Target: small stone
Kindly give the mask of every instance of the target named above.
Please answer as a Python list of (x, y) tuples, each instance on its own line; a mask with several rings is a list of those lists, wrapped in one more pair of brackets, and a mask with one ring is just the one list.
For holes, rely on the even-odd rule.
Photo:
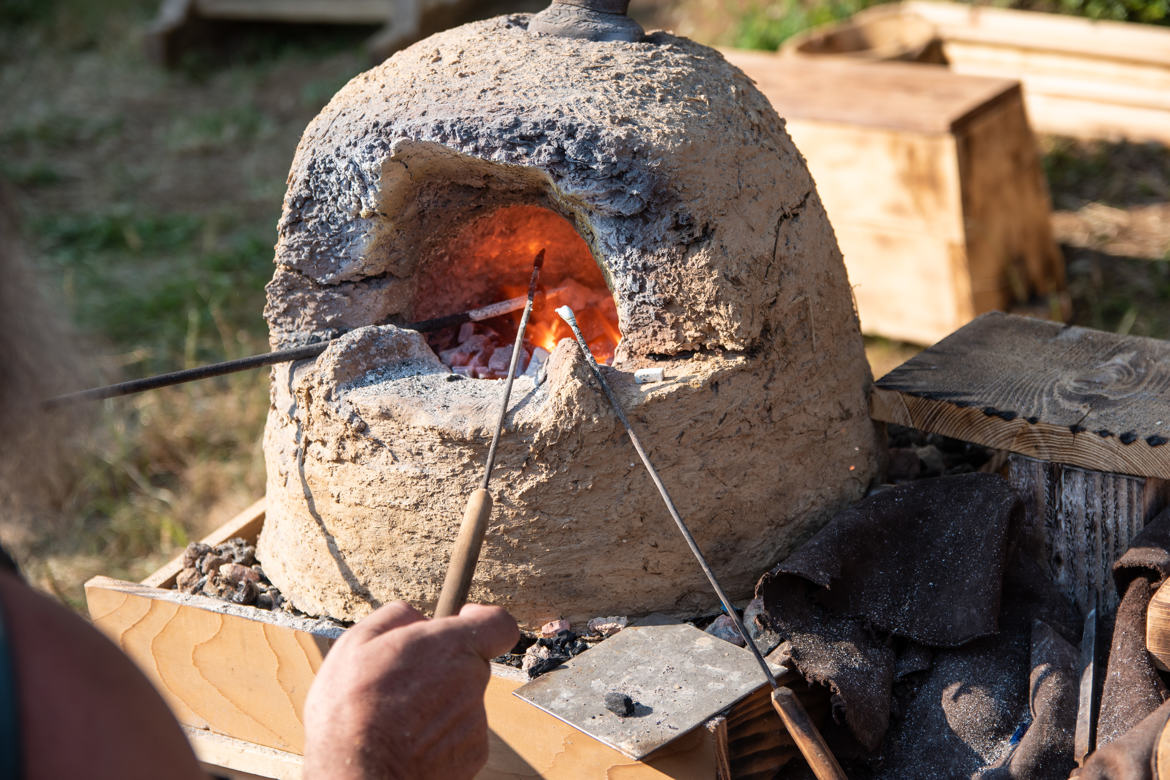
[(218, 572), (221, 577), (233, 584), (237, 584), (242, 581), (246, 580), (255, 583), (259, 581), (259, 576), (249, 567), (236, 563), (226, 563), (219, 567)]
[(530, 678), (534, 678), (559, 665), (566, 659), (562, 657), (555, 657), (554, 653), (545, 645), (535, 644), (526, 649), (521, 666), (522, 670), (527, 673)]
[(634, 374), (636, 384), (647, 384), (661, 382), (664, 378), (664, 370), (660, 367), (653, 367), (651, 368), (641, 368), (636, 370)]
[(199, 583), (202, 576), (197, 568), (193, 565), (183, 569), (176, 577), (176, 587), (181, 591), (188, 594), (193, 594), (197, 592), (199, 588)]
[(229, 562), (228, 559), (217, 554), (212, 553), (207, 555), (202, 559), (201, 568), (201, 572), (206, 575), (211, 575), (212, 572), (217, 572), (222, 565)]
[(550, 353), (542, 347), (535, 347), (533, 350), (527, 366), (524, 371), (524, 375), (534, 378), (538, 377), (541, 371), (545, 367)]
[(735, 624), (732, 618), (725, 614), (721, 614), (706, 630), (707, 633), (741, 647), (745, 646), (743, 639), (739, 633)]
[(539, 631), (539, 635), (544, 638), (551, 638), (556, 637), (561, 631), (569, 631), (571, 627), (569, 621), (562, 619), (557, 619), (544, 624)]
[(903, 481), (916, 479), (922, 472), (922, 462), (913, 448), (894, 447), (889, 449), (888, 460), (888, 479), (895, 481)]
[(610, 692), (605, 694), (604, 700), (604, 704), (607, 710), (622, 718), (632, 716), (635, 711), (635, 705), (631, 697), (621, 692)]
[(183, 555), (183, 568), (196, 568), (201, 557), (210, 552), (212, 548), (208, 545), (198, 542), (192, 542), (185, 549)]
[(228, 599), (235, 589), (234, 585), (218, 575), (218, 571), (214, 571), (207, 575), (203, 588), (203, 593), (214, 598)]
[(756, 597), (744, 609), (743, 621), (750, 637), (762, 655), (767, 655), (780, 644), (781, 638), (779, 634), (770, 628), (764, 610), (763, 599)]
[(265, 592), (262, 592), (257, 595), (255, 606), (262, 609), (271, 610), (274, 608), (274, 604), (273, 600), (269, 594)]
[(255, 550), (254, 546), (249, 544), (241, 538), (236, 537), (215, 548), (215, 552), (220, 555), (235, 563), (250, 567), (255, 561)]
[(242, 579), (237, 584), (229, 599), (234, 603), (244, 605), (249, 605), (255, 602), (257, 598), (257, 590), (254, 582), (246, 579)]
[(628, 625), (628, 618), (624, 616), (611, 616), (607, 617), (599, 617), (591, 619), (587, 625), (590, 634), (598, 635), (605, 637), (611, 636), (620, 631)]
[(922, 464), (923, 476), (941, 476), (945, 470), (945, 463), (941, 452), (937, 446), (933, 445), (925, 445), (927, 446), (916, 447), (914, 450)]

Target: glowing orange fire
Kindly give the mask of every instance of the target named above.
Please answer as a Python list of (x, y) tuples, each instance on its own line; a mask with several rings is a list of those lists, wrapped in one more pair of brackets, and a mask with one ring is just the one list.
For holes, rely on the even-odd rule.
[[(529, 354), (537, 346), (551, 353), (560, 340), (573, 337), (569, 327), (554, 313), (557, 306), (568, 305), (574, 310), (586, 341), (598, 362), (610, 361), (621, 338), (615, 304), (601, 272), (584, 240), (567, 220), (546, 208), (528, 205), (506, 206), (464, 225), (430, 257), (415, 297), (414, 318), (422, 319), (467, 309), (526, 294), (534, 256), (544, 248), (545, 258), (539, 281), (540, 294), (529, 320), (524, 341)], [(493, 329), (489, 343), (494, 346), (513, 343), (521, 312), (482, 324)], [(440, 354), (460, 346), (458, 331), (434, 333), (429, 339), (433, 348)], [(485, 365), (490, 354), (482, 358)]]

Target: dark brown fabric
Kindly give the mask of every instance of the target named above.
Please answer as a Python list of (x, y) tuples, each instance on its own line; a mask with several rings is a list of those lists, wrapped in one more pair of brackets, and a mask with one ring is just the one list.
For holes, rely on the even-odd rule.
[[(788, 643), (789, 661), (807, 680), (827, 686), (833, 694), (834, 720), (845, 723), (861, 745), (872, 752), (880, 747), (889, 722), (896, 654), (891, 645), (897, 637), (932, 646), (954, 646), (997, 631), (1008, 531), (1017, 499), (1004, 479), (990, 474), (968, 474), (913, 482), (878, 493), (841, 512), (807, 544), (762, 578), (756, 589), (775, 628)], [(996, 671), (989, 682), (994, 685), (1006, 678)], [(1028, 626), (1025, 622), (1023, 652), (1026, 660)], [(941, 688), (932, 706), (937, 709)], [(1019, 699), (1026, 689), (1021, 682)]]
[(1156, 780), (1156, 747), (1162, 731), (1170, 717), (1170, 702), (1166, 702), (1156, 710), (1148, 715), (1126, 734), (1106, 745), (1098, 745), (1098, 749), (1090, 755), (1084, 766), (1076, 776), (1080, 780)]
[(1170, 698), (1170, 692), (1154, 666), (1145, 645), (1146, 612), (1150, 600), (1160, 584), (1170, 575), (1170, 510), (1166, 510), (1149, 522), (1113, 567), (1114, 579), (1122, 599), (1113, 621), (1097, 726), (1097, 748), (1119, 739)]
[(1017, 499), (1007, 482), (994, 474), (973, 473), (918, 481), (894, 487), (867, 498), (840, 513), (808, 543), (762, 578), (756, 589), (767, 605), (793, 586), (793, 578), (801, 578), (822, 588), (817, 601), (838, 616), (858, 618), (887, 632), (932, 646), (954, 646), (996, 632), (1005, 560), (1007, 530)]
[(1097, 725), (1097, 747), (1121, 738), (1170, 697), (1170, 693), (1153, 665), (1145, 644), (1146, 614), (1148, 604), (1157, 587), (1154, 583), (1141, 576), (1131, 580), (1116, 614), (1103, 687)]
[(781, 656), (781, 662), (796, 668), (806, 680), (830, 688), (834, 721), (846, 724), (853, 735), (868, 751), (875, 752), (880, 746), (888, 725), (895, 656), (891, 649), (873, 636), (858, 621), (837, 617), (817, 604), (811, 596), (812, 586), (797, 580), (790, 588), (777, 591), (769, 608), (773, 627), (788, 643)]
[(979, 780), (1059, 780), (1068, 776), (1075, 766), (1073, 755), (1075, 725), (1078, 708), (1079, 682), (1078, 670), (1080, 650), (1066, 640), (1048, 624), (1036, 620), (1032, 631), (1029, 694), (1031, 722), (1015, 750), (999, 766), (978, 774)]
[(1134, 539), (1129, 548), (1113, 566), (1114, 579), (1119, 593), (1124, 593), (1132, 579), (1140, 576), (1153, 581), (1160, 582), (1170, 576), (1170, 507), (1152, 519)]

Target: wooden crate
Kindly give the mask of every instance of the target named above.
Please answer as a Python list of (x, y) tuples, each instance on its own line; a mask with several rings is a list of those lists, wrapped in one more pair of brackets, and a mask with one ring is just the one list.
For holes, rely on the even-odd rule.
[(985, 311), (1004, 308), (1024, 298), (1060, 294), (1064, 288), (1063, 260), (1052, 236), (1049, 196), (1016, 81), (956, 75), (941, 67), (784, 57), (755, 52), (725, 51), (726, 58), (750, 75), (787, 123), (788, 132), (806, 159), (844, 255), (864, 331), (916, 343), (931, 344)]
[(785, 53), (875, 59), (920, 59), (946, 62), (953, 72), (1021, 80), (1024, 86), (1024, 98), (1033, 127), (1042, 132), (1093, 138), (1170, 141), (1170, 30), (1144, 25), (1087, 19), (974, 5), (915, 1), (872, 7), (843, 22), (821, 27), (790, 39), (784, 47)]
[[(305, 697), (324, 656), (341, 632), (326, 623), (184, 594), (172, 588), (182, 562), (177, 558), (139, 584), (98, 576), (85, 583), (91, 620), (143, 670), (173, 709), (205, 767), (236, 778), (299, 778), (304, 732), (301, 717)], [(516, 669), (494, 663), (485, 698), (489, 724), (490, 756), (481, 778), (684, 778), (769, 777), (798, 752), (771, 707), (765, 685), (722, 714), (637, 762), (511, 694), (528, 679)], [(260, 501), (202, 541), (214, 546), (236, 535), (254, 541), (262, 526), (265, 506)], [(787, 677), (784, 681), (797, 689), (810, 712), (822, 722), (828, 712), (828, 698)]]

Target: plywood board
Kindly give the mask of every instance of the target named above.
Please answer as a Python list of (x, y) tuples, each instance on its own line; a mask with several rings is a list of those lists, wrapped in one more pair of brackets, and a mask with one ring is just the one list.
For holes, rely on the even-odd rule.
[(783, 117), (936, 134), (952, 132), (970, 116), (1001, 96), (1014, 83), (1000, 78), (969, 76), (958, 78), (944, 67), (885, 62), (868, 64), (830, 59), (782, 57), (769, 53), (724, 49), (725, 58), (749, 75)]
[(982, 316), (884, 376), (876, 384), (871, 396), (871, 414), (874, 418), (1059, 463), (1101, 471), (1170, 479), (1170, 342), (1113, 334), (995, 312)]
[(97, 576), (84, 586), (92, 622), (140, 666), (184, 725), (207, 729), (270, 748), (299, 753), (303, 751), (303, 705), (308, 689), (329, 647), (340, 635), (340, 629), (309, 620), (210, 599)]

